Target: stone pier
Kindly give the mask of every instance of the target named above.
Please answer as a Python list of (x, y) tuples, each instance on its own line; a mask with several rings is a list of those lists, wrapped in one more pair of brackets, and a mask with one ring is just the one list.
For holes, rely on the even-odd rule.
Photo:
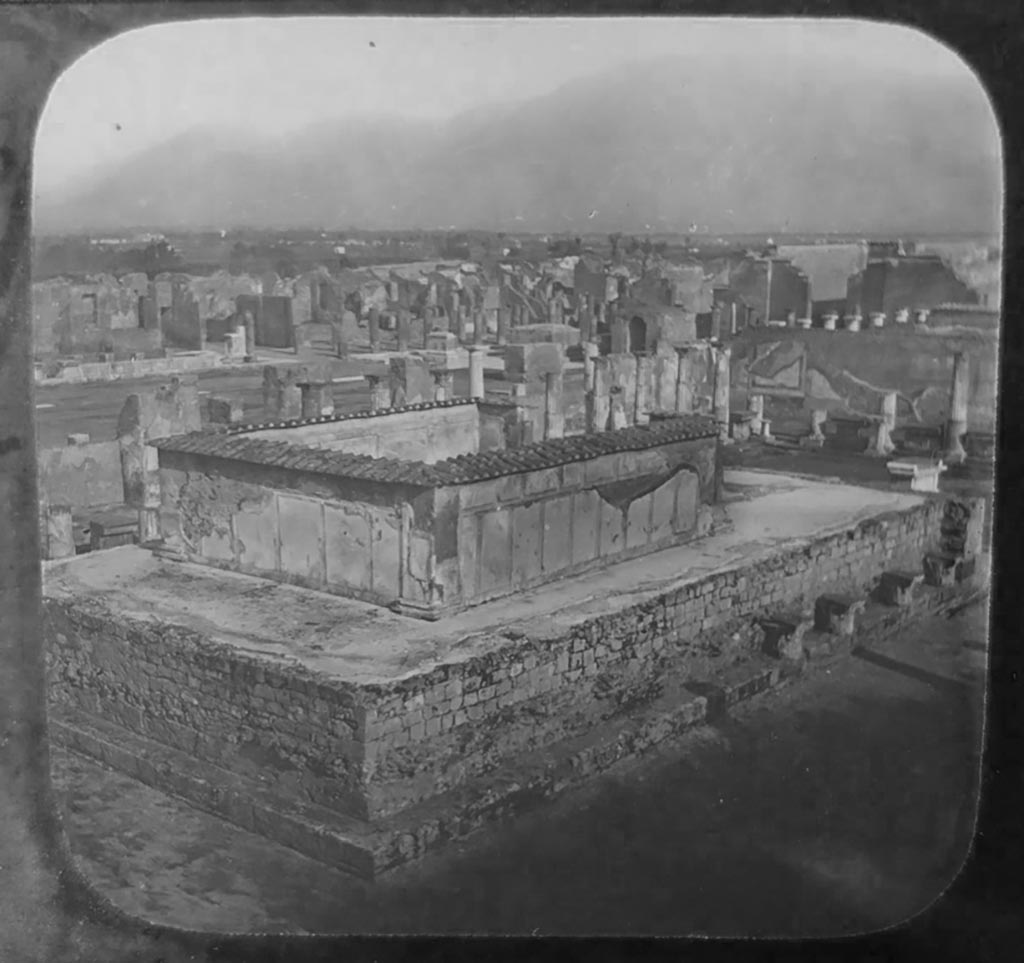
[(484, 362), (486, 354), (486, 348), (480, 344), (469, 345), (469, 397), (476, 399), (483, 398), (485, 393), (484, 372)]
[(264, 417), (270, 421), (282, 421), (295, 420), (302, 417), (302, 391), (299, 385), (299, 371), (297, 366), (264, 366), (263, 395)]
[(949, 414), (947, 429), (945, 462), (952, 465), (962, 464), (966, 459), (966, 452), (961, 442), (968, 429), (968, 403), (970, 378), (969, 355), (963, 351), (955, 356)]

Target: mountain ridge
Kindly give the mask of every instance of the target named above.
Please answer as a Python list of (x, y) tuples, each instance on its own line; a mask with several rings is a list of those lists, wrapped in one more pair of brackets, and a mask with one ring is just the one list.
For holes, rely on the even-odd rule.
[(394, 116), (331, 121), (293, 134), (189, 130), (131, 159), (67, 197), (40, 196), (35, 217), (40, 230), (109, 229), (139, 224), (165, 229), (355, 226), (387, 230), (415, 227), (534, 231), (684, 231), (695, 221), (720, 234), (747, 230), (842, 231), (997, 232), (1001, 180), (998, 129), (980, 84), (917, 78), (908, 68), (853, 77), (843, 63), (821, 65), (809, 51), (777, 63), (766, 57), (730, 64), (716, 50), (683, 62), (659, 60), (571, 81), (543, 96), (464, 112), (444, 122)]

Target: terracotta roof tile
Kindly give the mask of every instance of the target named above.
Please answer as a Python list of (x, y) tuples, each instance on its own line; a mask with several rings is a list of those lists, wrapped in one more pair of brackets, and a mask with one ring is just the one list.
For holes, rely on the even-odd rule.
[(290, 444), (286, 441), (249, 437), (243, 431), (225, 437), (223, 433), (200, 432), (154, 441), (154, 446), (163, 451), (210, 456), (268, 466), (379, 482), (431, 487), (480, 481), (525, 471), (557, 467), (571, 462), (622, 451), (639, 450), (676, 442), (717, 436), (718, 424), (709, 416), (691, 415), (603, 433), (568, 437), (537, 443), (523, 448), (461, 455), (430, 465), (423, 462), (375, 458), (370, 456)]

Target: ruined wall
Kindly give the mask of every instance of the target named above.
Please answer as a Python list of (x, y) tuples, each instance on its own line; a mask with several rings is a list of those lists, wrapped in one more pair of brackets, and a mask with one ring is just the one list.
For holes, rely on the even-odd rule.
[(410, 528), (414, 527), (414, 505), (419, 504), (427, 520), (421, 520), (418, 527), (429, 527), (430, 493), (417, 504), (414, 491), (381, 483), (349, 484), (343, 479), (319, 477), (311, 473), (266, 468), (215, 458), (185, 457), (164, 451), (160, 453), (161, 528), (167, 545), (191, 561), (257, 575), (385, 605), (402, 598)]
[(39, 357), (113, 353), (119, 357), (126, 357), (132, 354), (151, 355), (160, 353), (163, 343), (159, 327), (143, 328), (136, 276), (129, 275), (122, 281), (104, 275), (81, 282), (70, 282), (60, 279), (38, 282), (32, 286), (34, 353)]
[(118, 505), (124, 503), (124, 494), (119, 445), (117, 441), (111, 441), (38, 450), (38, 473), (40, 498), (54, 504), (67, 505), (73, 508)]
[(748, 332), (732, 341), (732, 384), (738, 389), (765, 395), (803, 399), (804, 407), (851, 415), (878, 415), (883, 394), (894, 391), (898, 394), (897, 421), (901, 424), (939, 425), (946, 421), (952, 385), (953, 361), (956, 352), (967, 351), (971, 357), (968, 408), (969, 425), (974, 431), (993, 432), (996, 412), (997, 340), (980, 332), (944, 334), (888, 324), (885, 328), (856, 332), (794, 329)]
[(70, 605), (50, 599), (45, 602), (44, 619), (48, 649), (48, 693), (52, 704), (71, 707), (247, 777), (277, 792), (359, 815), (367, 814), (362, 774), (365, 712), (345, 685), (301, 675), (294, 668), (275, 665), (203, 639), (186, 630), (154, 621), (142, 622), (105, 609), (99, 603)]
[(637, 451), (626, 451), (438, 491), (435, 578), (446, 602), (478, 603), (602, 564), (657, 550), (698, 534), (698, 509), (717, 497), (716, 439), (701, 439)]
[(373, 457), (421, 461), (431, 463), (478, 450), (480, 442), (480, 416), (476, 405), (466, 405), (391, 413), (381, 412), (367, 418), (348, 419), (281, 429), (268, 429), (246, 433), (246, 437), (286, 441), (292, 444), (369, 455)]
[(823, 592), (866, 592), (884, 571), (902, 566), (919, 572), (924, 552), (937, 544), (944, 504), (932, 501), (906, 511), (882, 516), (763, 559), (738, 561), (730, 570), (697, 580), (635, 607), (596, 617), (550, 637), (497, 641), (494, 651), (385, 688), (367, 719), (366, 753), (371, 812), (393, 813), (542, 745), (587, 731), (599, 722), (656, 698), (669, 676), (705, 678), (711, 668), (758, 650), (760, 639), (753, 621), (810, 602)]
[(294, 329), (291, 297), (279, 296), (241, 295), (236, 300), (237, 315), (243, 319), (247, 312), (252, 314), (255, 324), (255, 339), (258, 346), (281, 348), (294, 348)]

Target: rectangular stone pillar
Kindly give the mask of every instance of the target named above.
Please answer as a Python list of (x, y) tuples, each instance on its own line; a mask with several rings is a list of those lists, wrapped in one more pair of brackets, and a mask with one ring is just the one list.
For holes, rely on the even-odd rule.
[(946, 435), (946, 448), (945, 461), (952, 465), (962, 464), (966, 459), (966, 452), (961, 442), (968, 429), (968, 407), (970, 370), (969, 365), (969, 356), (965, 351), (955, 354), (950, 404)]
[(730, 380), (731, 350), (727, 347), (714, 348), (714, 382), (713, 411), (715, 418), (718, 423), (721, 437), (726, 441), (729, 437), (730, 411)]
[(616, 316), (611, 321), (611, 354), (625, 354), (629, 352), (628, 324), (625, 318)]
[(469, 394), (471, 398), (482, 399), (485, 393), (484, 378), (484, 362), (486, 351), (482, 345), (474, 344), (469, 347)]
[(398, 312), (397, 329), (396, 328), (397, 341), (397, 350), (402, 353), (410, 351), (411, 337), (411, 321), (409, 312), (403, 309)]
[(678, 360), (678, 371), (675, 396), (675, 404), (674, 409), (677, 414), (690, 414), (694, 412), (693, 366), (689, 351), (684, 348), (676, 348)]
[(565, 422), (564, 401), (564, 378), (562, 373), (550, 373), (545, 375), (545, 389), (544, 402), (545, 406), (544, 429), (544, 441), (564, 437)]
[(593, 341), (584, 341), (582, 344), (583, 353), (584, 375), (584, 381), (585, 391), (593, 391), (595, 386), (595, 360), (599, 355), (599, 345)]
[(71, 557), (76, 554), (72, 511), (71, 506), (42, 503), (40, 507), (40, 547), (43, 558), (49, 560)]
[(368, 315), (368, 328), (369, 346), (371, 351), (378, 351), (380, 346), (380, 311), (376, 306), (372, 306), (369, 310)]
[(509, 324), (509, 309), (504, 307), (499, 307), (497, 311), (497, 325), (496, 338), (498, 346), (504, 346), (507, 342), (507, 335)]
[(387, 379), (378, 375), (365, 375), (364, 377), (368, 384), (370, 405), (372, 411), (382, 410), (391, 407), (391, 387)]
[(302, 392), (298, 382), (298, 376), (295, 368), (286, 366), (264, 366), (263, 390), (264, 418), (270, 421), (283, 421), (296, 420), (302, 418)]
[(330, 383), (306, 383), (300, 385), (301, 393), (302, 419), (309, 419), (333, 415), (335, 410), (332, 386)]

